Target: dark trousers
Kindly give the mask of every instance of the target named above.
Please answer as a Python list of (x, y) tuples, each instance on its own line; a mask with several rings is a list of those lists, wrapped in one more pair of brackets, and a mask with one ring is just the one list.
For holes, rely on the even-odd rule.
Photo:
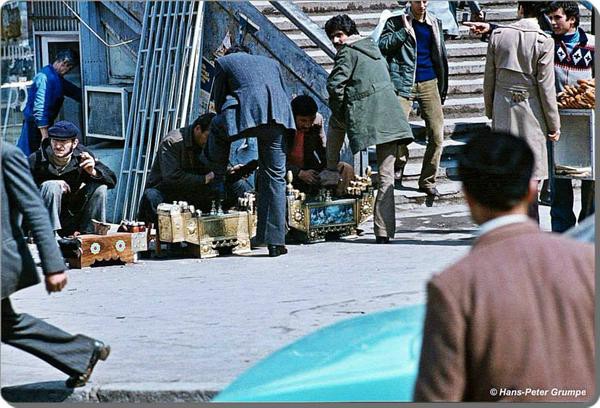
[(582, 208), (577, 219), (573, 211), (574, 196), (572, 183), (571, 179), (563, 179), (555, 178), (552, 190), (552, 196), (551, 217), (552, 231), (561, 233), (576, 225), (577, 220), (580, 222), (595, 211), (594, 198), (595, 185), (593, 180), (582, 180), (581, 195)]
[(45, 204), (49, 211), (52, 226), (54, 231), (60, 231), (61, 236), (66, 236), (78, 231), (83, 234), (95, 233), (92, 220), (105, 222), (106, 218), (106, 209), (107, 187), (106, 185), (95, 183), (90, 183), (86, 184), (78, 190), (70, 193), (63, 193), (60, 182), (56, 180), (49, 180), (41, 184), (40, 189), (40, 193)]
[[(272, 125), (263, 125), (243, 131), (238, 137), (230, 138), (223, 129), (217, 129), (212, 126), (207, 145), (207, 153), (212, 169), (215, 173), (215, 182), (224, 185), (223, 181), (229, 157), (231, 142), (240, 138), (249, 137), (256, 137), (258, 142), (258, 156), (259, 166), (256, 180), (257, 198), (257, 231), (256, 240), (260, 243), (279, 245), (284, 245), (286, 230), (286, 184), (285, 180), (286, 164), (285, 127), (273, 123)], [(212, 122), (219, 121), (216, 117)]]
[(78, 375), (85, 372), (92, 356), (95, 340), (81, 334), (72, 335), (60, 329), (30, 315), (17, 313), (13, 309), (9, 298), (4, 298), (1, 302), (2, 315), (1, 328), (1, 341), (34, 355), (70, 376)]
[(259, 164), (257, 182), (257, 230), (256, 241), (263, 243), (277, 245), (285, 245), (286, 223), (286, 184), (285, 180), (286, 164), (285, 128), (278, 125), (266, 125), (256, 129), (256, 134), (258, 138), (258, 156)]

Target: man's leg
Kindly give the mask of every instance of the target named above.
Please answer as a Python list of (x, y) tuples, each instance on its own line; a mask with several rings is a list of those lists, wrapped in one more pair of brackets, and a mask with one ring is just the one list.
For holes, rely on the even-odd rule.
[(572, 181), (570, 179), (554, 178), (554, 184), (551, 189), (552, 193), (552, 203), (550, 212), (551, 218), (552, 231), (560, 233), (564, 232), (576, 224), (576, 218), (573, 209), (574, 198), (573, 193)]
[(583, 180), (581, 188), (581, 209), (578, 220), (580, 222), (595, 212), (594, 196), (595, 194), (595, 182), (592, 180)]
[(537, 180), (536, 189), (536, 195), (533, 201), (529, 204), (528, 209), (528, 216), (539, 224), (540, 220), (539, 219), (539, 203), (538, 205), (539, 188), (540, 180)]
[(397, 146), (396, 142), (390, 142), (376, 145), (376, 152), (378, 168), (378, 175), (379, 185), (374, 208), (374, 232), (376, 237), (393, 238), (395, 234), (396, 221), (395, 216), (394, 183), (394, 164), (396, 157)]
[(257, 230), (256, 241), (272, 245), (284, 245), (286, 230), (286, 197), (285, 193), (286, 185), (285, 179), (286, 165), (284, 128), (279, 125), (261, 126), (255, 133), (258, 137), (258, 155), (259, 165), (257, 186), (258, 190), (257, 205)]
[(51, 180), (42, 183), (40, 187), (40, 193), (45, 205), (49, 212), (51, 225), (53, 230), (57, 231), (62, 229), (60, 218), (61, 209), (63, 192), (62, 189), (62, 181)]
[(106, 219), (106, 208), (107, 186), (102, 184), (93, 184), (88, 184), (81, 189), (85, 197), (84, 202), (79, 220), (79, 231), (82, 233), (94, 233), (94, 228), (92, 220), (96, 220), (104, 223)]
[(144, 192), (141, 198), (139, 206), (137, 218), (147, 224), (154, 224), (157, 228), (158, 224), (157, 209), (158, 205), (165, 202), (164, 196), (158, 189), (152, 188), (147, 188)]
[[(395, 178), (401, 180), (404, 172), (405, 167), (409, 159), (409, 152), (407, 144), (398, 144), (397, 146), (396, 159), (394, 168), (395, 174)], [(398, 99), (405, 114), (407, 120), (408, 120), (412, 107), (413, 101), (407, 98), (399, 96)]]
[(70, 376), (81, 374), (85, 372), (92, 356), (95, 340), (83, 335), (72, 335), (60, 329), (30, 315), (17, 313), (13, 310), (9, 297), (1, 300), (2, 313), (1, 330), (1, 338), (2, 342), (16, 347), (37, 357)]
[(419, 188), (434, 188), (436, 184), (436, 178), (441, 158), (443, 146), (443, 114), (441, 101), (436, 79), (418, 84), (418, 97), (421, 109), (421, 114), (425, 122), (428, 137), (426, 150), (424, 155), (419, 184)]

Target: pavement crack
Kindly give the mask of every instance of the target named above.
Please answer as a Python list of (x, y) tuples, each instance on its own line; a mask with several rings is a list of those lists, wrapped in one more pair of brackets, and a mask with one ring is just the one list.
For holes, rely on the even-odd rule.
[(309, 308), (299, 309), (290, 312), (290, 315), (294, 315), (300, 312), (307, 311), (311, 311), (329, 307), (343, 305), (351, 303), (356, 302), (356, 299), (352, 299), (348, 300), (343, 301), (326, 304), (314, 306)]

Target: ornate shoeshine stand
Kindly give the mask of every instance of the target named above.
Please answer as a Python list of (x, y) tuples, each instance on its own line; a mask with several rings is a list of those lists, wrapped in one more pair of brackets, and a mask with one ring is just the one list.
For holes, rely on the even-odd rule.
[(155, 248), (160, 248), (160, 243), (186, 243), (188, 248), (187, 252), (200, 258), (209, 258), (218, 256), (223, 249), (231, 250), (232, 254), (242, 254), (251, 252), (250, 240), (256, 233), (256, 216), (254, 204), (255, 198), (253, 194), (246, 193), (245, 198), (238, 198), (238, 205), (235, 210), (224, 211), (219, 203), (213, 202), (210, 213), (203, 213), (184, 202), (163, 203), (158, 206), (158, 241)]
[(287, 175), (287, 203), (289, 226), (300, 233), (305, 242), (315, 242), (325, 240), (326, 235), (333, 234), (341, 237), (355, 234), (358, 226), (373, 214), (374, 202), (374, 191), (371, 178), (371, 170), (368, 166), (363, 177), (357, 176), (347, 189), (348, 198), (333, 199), (329, 190), (322, 189), (316, 197), (309, 197), (293, 188), (291, 171)]
[(93, 266), (96, 262), (103, 262), (114, 261), (129, 264), (137, 261), (137, 253), (148, 249), (147, 244), (147, 230), (143, 224), (124, 221), (120, 224), (116, 224), (102, 223), (94, 221), (94, 225), (96, 234), (92, 234), (80, 235), (73, 238), (77, 248), (70, 251), (66, 258), (70, 268), (81, 268)]

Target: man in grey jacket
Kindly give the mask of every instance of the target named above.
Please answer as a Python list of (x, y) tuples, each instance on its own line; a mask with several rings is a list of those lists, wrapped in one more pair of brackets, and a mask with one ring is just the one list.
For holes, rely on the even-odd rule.
[(30, 315), (18, 313), (13, 309), (9, 296), (17, 291), (39, 283), (36, 267), (21, 229), (21, 218), (30, 229), (40, 254), (41, 264), (45, 278), (46, 289), (49, 293), (62, 291), (67, 282), (66, 268), (60, 253), (49, 219), (48, 212), (34, 183), (24, 155), (15, 147), (6, 143), (1, 146), (2, 152), (0, 187), (2, 234), (1, 285), (1, 306), (2, 312), (1, 341), (35, 355), (70, 376), (66, 383), (67, 387), (78, 387), (86, 384), (98, 360), (106, 360), (110, 351), (110, 347), (99, 341), (83, 335), (72, 335), (60, 329)]
[(216, 60), (215, 67), (216, 71), (212, 93), (217, 113), (211, 124), (206, 154), (210, 162), (220, 194), (224, 194), (224, 180), (232, 142), (243, 138), (256, 137), (258, 142), (257, 209), (257, 242), (268, 246), (269, 256), (274, 257), (288, 253), (285, 246), (286, 222), (285, 172), (286, 168), (286, 136), (295, 131), (294, 119), (279, 66), (274, 60), (261, 56), (250, 55), (246, 47), (236, 45), (230, 48), (224, 56)]
[[(442, 105), (447, 93), (448, 83), (448, 64), (441, 23), (437, 18), (427, 11), (427, 1), (412, 1), (407, 4), (405, 12), (388, 20), (379, 39), (379, 48), (388, 61), (390, 75), (400, 102), (408, 119), (414, 101), (418, 101), (421, 111), (421, 115), (425, 121), (428, 139), (419, 180), (419, 190), (433, 197), (440, 196), (436, 186), (436, 178), (443, 147), (443, 126), (444, 128)], [(401, 181), (404, 168), (408, 160), (408, 147), (399, 144), (396, 165), (396, 178)]]

